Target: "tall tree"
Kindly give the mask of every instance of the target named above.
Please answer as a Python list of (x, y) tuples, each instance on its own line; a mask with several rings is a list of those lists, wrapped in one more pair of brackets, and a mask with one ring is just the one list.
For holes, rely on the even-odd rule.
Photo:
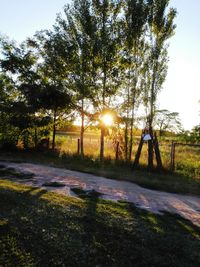
[[(70, 113), (72, 101), (71, 92), (68, 81), (67, 77), (65, 76), (66, 66), (63, 66), (63, 61), (59, 54), (60, 50), (59, 45), (61, 45), (61, 41), (59, 36), (50, 31), (44, 31), (36, 34), (34, 39), (28, 41), (29, 46), (32, 47), (36, 50), (41, 63), (38, 64), (39, 82), (39, 87), (36, 83), (34, 86), (38, 87), (38, 90), (29, 90), (31, 86), (23, 86), (27, 88), (26, 92), (30, 99), (35, 98), (36, 101), (38, 101), (38, 108), (52, 118), (52, 148), (54, 151), (55, 147), (56, 128), (59, 120), (64, 119)], [(36, 95), (33, 94), (36, 93)]]
[[(174, 19), (176, 15), (176, 11), (173, 7), (168, 10), (169, 0), (149, 0), (148, 3), (149, 14), (148, 17), (148, 35), (149, 37), (147, 41), (147, 53), (146, 66), (147, 80), (146, 84), (147, 88), (147, 95), (148, 115), (148, 126), (150, 135), (153, 136), (153, 124), (156, 106), (157, 97), (158, 93), (161, 89), (163, 83), (166, 77), (167, 71), (167, 46), (166, 42), (174, 33), (175, 27), (174, 23)], [(153, 169), (153, 143), (150, 139), (148, 150), (148, 165), (149, 169)]]
[(158, 129), (159, 130), (159, 134), (160, 138), (162, 136), (164, 132), (169, 131), (177, 133), (181, 131), (182, 131), (182, 125), (179, 117), (179, 113), (177, 112), (172, 112), (168, 110), (164, 109), (165, 110), (156, 110), (155, 112), (154, 127)]
[(146, 23), (147, 19), (147, 12), (146, 1), (140, 0), (141, 1), (129, 0), (124, 2), (124, 18), (122, 28), (124, 40), (122, 54), (122, 62), (124, 66), (125, 86), (125, 94), (127, 99), (124, 103), (125, 108), (126, 112), (125, 117), (125, 158), (128, 162), (131, 160), (133, 140), (133, 126), (135, 118), (135, 113), (142, 87), (141, 84), (141, 73), (143, 62), (144, 37)]
[[(96, 1), (94, 0), (92, 5), (93, 15), (95, 16), (97, 25), (97, 30), (95, 35), (96, 47), (96, 52), (94, 64), (95, 64), (94, 70), (93, 89), (95, 93), (93, 96), (93, 103), (100, 113), (100, 114), (110, 107), (112, 98), (115, 94), (118, 88), (118, 69), (117, 65), (119, 60), (118, 53), (119, 45), (118, 47), (119, 41), (118, 30), (120, 18), (121, 5), (121, 1), (111, 0), (110, 1), (106, 0)], [(104, 147), (105, 127), (104, 123), (100, 121), (101, 136), (100, 137), (100, 160), (102, 161), (104, 157)]]
[(67, 52), (63, 58), (64, 62), (68, 65), (68, 76), (71, 82), (71, 86), (75, 94), (76, 100), (77, 100), (75, 106), (76, 109), (80, 115), (81, 119), (80, 138), (80, 147), (81, 155), (84, 156), (84, 149), (83, 140), (85, 128), (85, 117), (87, 114), (87, 105), (91, 98), (92, 72), (92, 65), (94, 60), (95, 54), (94, 56), (95, 50), (94, 48), (95, 44), (95, 32), (97, 31), (96, 26), (95, 18), (91, 12), (91, 1), (87, 0), (75, 0), (70, 8), (66, 7), (64, 10), (66, 18), (64, 19), (60, 17), (57, 18), (57, 24), (55, 28), (58, 35), (60, 35), (62, 40), (63, 44), (66, 43), (66, 52)]

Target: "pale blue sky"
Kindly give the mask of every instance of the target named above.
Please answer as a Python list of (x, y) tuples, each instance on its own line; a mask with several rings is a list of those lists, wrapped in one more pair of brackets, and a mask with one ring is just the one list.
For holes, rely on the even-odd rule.
[(179, 112), (184, 126), (186, 129), (190, 129), (195, 125), (200, 124), (200, 103), (197, 102), (200, 100), (200, 27), (200, 0), (172, 0), (170, 5), (176, 8), (178, 12), (176, 20), (177, 27), (176, 29), (176, 33), (170, 41), (169, 54), (170, 59), (167, 79), (163, 87), (159, 100), (161, 108), (166, 108), (170, 110)]
[[(200, 108), (200, 104), (197, 103), (200, 98), (200, 28), (200, 0), (171, 0), (171, 6), (177, 8), (178, 14), (176, 20), (177, 27), (175, 36), (170, 40), (169, 55), (170, 58), (169, 65), (168, 75), (159, 98), (159, 108), (166, 109), (179, 112), (184, 126), (186, 129), (190, 129), (195, 125), (200, 124), (200, 118), (199, 114)], [(62, 11), (62, 7), (69, 2), (66, 0), (0, 0), (0, 8), (1, 12), (0, 21), (0, 33), (5, 34), (16, 41), (20, 42), (33, 35), (38, 30), (51, 28), (52, 24), (55, 22), (56, 14)]]

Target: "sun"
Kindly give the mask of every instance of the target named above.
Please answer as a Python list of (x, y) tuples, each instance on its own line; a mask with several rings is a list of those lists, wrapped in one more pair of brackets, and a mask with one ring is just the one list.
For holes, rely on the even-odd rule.
[(105, 124), (103, 125), (110, 126), (113, 124), (113, 116), (110, 114), (105, 114), (101, 117), (101, 121)]

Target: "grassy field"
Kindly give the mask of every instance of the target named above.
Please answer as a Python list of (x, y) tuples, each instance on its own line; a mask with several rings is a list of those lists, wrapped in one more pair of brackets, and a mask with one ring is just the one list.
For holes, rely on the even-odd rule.
[[(179, 146), (176, 148), (175, 161), (175, 170), (177, 173), (197, 179), (200, 179), (200, 147), (191, 147)], [(78, 133), (68, 133), (66, 136), (62, 133), (57, 135), (56, 140), (56, 144), (57, 148), (62, 152), (60, 153), (65, 153), (72, 154), (77, 153), (77, 140), (79, 137)], [(96, 159), (99, 155), (99, 133), (86, 133), (84, 140), (84, 149), (85, 155)], [(164, 169), (170, 169), (171, 141), (167, 141), (163, 139), (160, 142), (160, 148)], [(115, 146), (109, 136), (105, 140), (105, 158), (115, 159)], [(144, 144), (140, 160), (140, 164), (144, 167), (147, 163), (148, 154), (147, 149), (147, 144)], [(136, 137), (134, 143), (132, 157), (133, 161), (136, 153), (140, 137)]]
[(144, 169), (138, 170), (131, 170), (131, 166), (127, 165), (122, 162), (115, 164), (115, 162), (111, 160), (105, 160), (103, 165), (98, 159), (94, 159), (89, 157), (85, 157), (84, 159), (76, 155), (71, 155), (56, 153), (57, 152), (45, 151), (41, 152), (35, 151), (22, 151), (15, 152), (0, 152), (0, 160), (10, 160), (16, 162), (29, 162), (47, 165), (51, 166), (58, 167), (85, 172), (91, 173), (113, 179), (130, 181), (138, 184), (144, 187), (164, 191), (178, 193), (200, 195), (200, 179), (196, 179), (191, 177), (172, 173), (168, 172), (148, 172)]
[(99, 199), (97, 195), (87, 196), (81, 191), (81, 198), (73, 198), (63, 196), (40, 189), (20, 185), (4, 180), (0, 180), (0, 266), (10, 267), (15, 266), (77, 266), (116, 266), (149, 266), (200, 266), (200, 229), (178, 216), (167, 214), (160, 216), (137, 208), (132, 204), (123, 202), (116, 203)]

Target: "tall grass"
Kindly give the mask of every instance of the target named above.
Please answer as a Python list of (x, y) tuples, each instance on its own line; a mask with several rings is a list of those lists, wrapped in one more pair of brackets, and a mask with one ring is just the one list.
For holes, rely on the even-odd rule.
[[(196, 147), (178, 146), (176, 147), (175, 162), (175, 169), (178, 173), (195, 178), (200, 179), (200, 148)], [(59, 149), (61, 154), (72, 154), (72, 155), (77, 153), (77, 141), (79, 137), (78, 133), (64, 135), (62, 134), (57, 135), (56, 140), (56, 145), (57, 149)], [(100, 149), (99, 134), (85, 134), (84, 143), (84, 154), (89, 157), (96, 159), (99, 157), (99, 147)], [(171, 151), (171, 142), (169, 141), (161, 140), (159, 144), (163, 163), (164, 169), (170, 169)], [(109, 159), (114, 160), (116, 155), (116, 147), (110, 138), (106, 136), (105, 141), (105, 158)], [(148, 152), (148, 148), (147, 143), (144, 143), (140, 160), (141, 167), (147, 165)], [(136, 153), (139, 141), (137, 136), (134, 141), (132, 156), (132, 162)], [(124, 161), (123, 154), (120, 158), (120, 160)]]

